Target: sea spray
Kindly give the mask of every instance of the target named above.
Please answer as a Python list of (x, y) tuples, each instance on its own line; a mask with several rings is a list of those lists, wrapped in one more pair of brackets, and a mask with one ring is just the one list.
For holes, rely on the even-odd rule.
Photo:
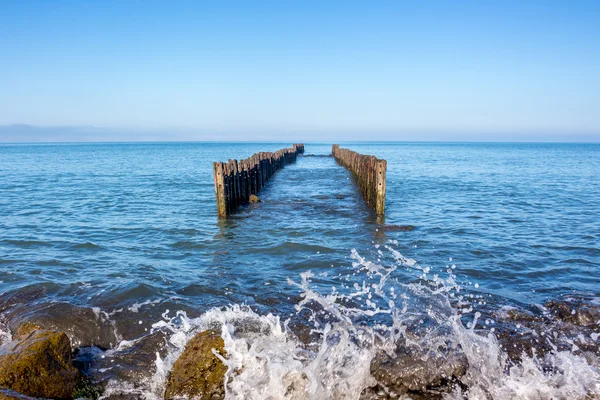
[[(455, 268), (448, 268), (446, 278), (436, 274), (429, 278), (430, 269), (388, 247), (395, 261), (388, 266), (362, 258), (356, 250), (352, 250), (353, 269), (347, 273), (353, 276), (354, 285), (347, 285), (343, 276), (330, 293), (323, 293), (310, 283), (317, 277), (310, 271), (302, 272), (298, 281), (290, 278), (289, 283), (299, 290), (300, 299), (295, 306), (295, 314), (284, 319), (274, 314), (261, 315), (247, 305), (234, 305), (209, 310), (197, 318), (189, 318), (185, 312), (165, 313), (163, 319), (152, 326), (153, 330), (167, 333), (169, 350), (165, 356), (156, 355), (155, 374), (137, 387), (115, 381), (109, 384), (107, 394), (134, 393), (149, 399), (161, 399), (168, 373), (190, 339), (198, 332), (208, 329), (220, 331), (228, 356), (220, 359), (229, 367), (224, 380), (227, 399), (346, 399), (375, 398), (386, 395), (408, 398), (416, 394), (454, 399), (577, 399), (598, 398), (600, 391), (600, 372), (598, 358), (590, 360), (575, 351), (561, 350), (548, 338), (554, 349), (543, 355), (522, 355), (519, 363), (511, 361), (492, 329), (479, 329), (481, 314), (456, 280)], [(401, 268), (418, 272), (416, 279), (408, 283), (396, 273)], [(292, 326), (299, 323), (308, 326), (310, 335), (302, 339)]]

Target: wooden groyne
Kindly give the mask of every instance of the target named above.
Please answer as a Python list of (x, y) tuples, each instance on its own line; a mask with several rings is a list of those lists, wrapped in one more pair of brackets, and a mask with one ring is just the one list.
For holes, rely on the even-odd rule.
[(376, 211), (377, 216), (383, 216), (385, 211), (386, 191), (386, 177), (387, 161), (368, 155), (363, 155), (348, 149), (340, 148), (339, 145), (332, 145), (332, 154), (339, 163), (351, 171), (355, 177), (361, 192), (367, 204)]
[(249, 202), (252, 195), (257, 195), (272, 175), (278, 170), (291, 163), (295, 162), (298, 154), (304, 154), (304, 144), (294, 144), (292, 148), (287, 148), (272, 152), (259, 152), (246, 159), (238, 161), (230, 159), (227, 163), (217, 162), (213, 163), (216, 199), (219, 218), (225, 218), (239, 206)]

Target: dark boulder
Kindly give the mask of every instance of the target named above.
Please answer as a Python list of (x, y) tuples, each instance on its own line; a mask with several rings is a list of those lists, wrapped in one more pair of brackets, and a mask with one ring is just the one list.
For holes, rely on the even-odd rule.
[(556, 319), (575, 325), (585, 327), (596, 327), (600, 326), (600, 306), (595, 305), (578, 299), (570, 299), (565, 301), (557, 300), (549, 301), (545, 306)]
[(426, 354), (419, 350), (403, 346), (398, 348), (393, 356), (381, 351), (373, 360), (371, 364), (371, 374), (377, 381), (379, 387), (383, 387), (387, 393), (393, 393), (397, 395), (409, 393), (413, 395), (425, 395), (429, 393), (443, 391), (443, 388), (451, 389), (451, 384), (466, 373), (468, 366), (468, 361), (465, 354), (452, 350)]

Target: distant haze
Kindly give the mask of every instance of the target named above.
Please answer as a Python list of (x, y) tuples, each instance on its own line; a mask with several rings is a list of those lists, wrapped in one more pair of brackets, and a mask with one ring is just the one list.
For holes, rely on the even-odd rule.
[(175, 2), (3, 2), (0, 12), (0, 141), (167, 141), (171, 140), (244, 141), (396, 141), (600, 141), (600, 1), (570, 1), (486, 2), (465, 1), (381, 2), (216, 2), (179, 1)]

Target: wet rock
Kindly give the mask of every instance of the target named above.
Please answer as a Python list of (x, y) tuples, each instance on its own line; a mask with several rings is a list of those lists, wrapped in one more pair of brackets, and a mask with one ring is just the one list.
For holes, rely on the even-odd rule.
[(0, 400), (34, 400), (35, 398), (21, 394), (12, 390), (6, 389), (0, 389)]
[(135, 388), (139, 387), (139, 383), (149, 380), (155, 368), (155, 362), (157, 354), (163, 359), (167, 354), (167, 345), (165, 333), (158, 331), (140, 338), (121, 348), (114, 349), (108, 352), (102, 352), (99, 348), (89, 347), (81, 349), (73, 362), (90, 377), (92, 381), (104, 386), (111, 380), (127, 383)]
[(5, 293), (0, 298), (0, 314), (8, 314), (13, 308), (30, 308), (30, 305), (41, 299), (45, 298), (47, 295), (47, 286), (43, 284), (39, 285), (31, 285), (23, 287), (22, 288)]
[(31, 324), (19, 331), (20, 335), (15, 341), (8, 343), (0, 354), (0, 387), (10, 389), (28, 396), (48, 398), (70, 399), (81, 376), (79, 372), (71, 363), (71, 345), (65, 332), (34, 330)]
[(34, 325), (43, 330), (59, 331), (67, 334), (72, 345), (72, 351), (83, 346), (97, 346), (103, 348), (112, 348), (118, 343), (114, 326), (106, 316), (89, 308), (84, 308), (65, 303), (49, 303), (23, 309), (15, 310), (10, 315), (10, 325), (13, 332), (26, 324)]
[(252, 193), (249, 197), (249, 202), (252, 203), (257, 203), (261, 202), (260, 198), (257, 196), (253, 194)]
[(31, 333), (37, 330), (41, 330), (41, 328), (39, 325), (29, 322), (25, 322), (25, 323), (21, 325), (15, 334), (15, 339), (20, 340), (24, 339)]
[(543, 323), (546, 319), (541, 315), (536, 315), (528, 310), (513, 308), (505, 310), (495, 313), (496, 318), (514, 322), (522, 324), (532, 324), (534, 325)]
[(373, 360), (371, 364), (371, 374), (377, 380), (379, 389), (375, 389), (388, 394), (392, 393), (396, 395), (410, 393), (415, 396), (435, 393), (446, 387), (466, 373), (468, 365), (467, 357), (463, 354), (452, 350), (433, 354), (424, 354), (418, 350), (401, 346), (393, 357), (384, 352), (379, 353)]
[(204, 331), (195, 336), (186, 346), (185, 350), (175, 363), (166, 387), (165, 400), (185, 396), (189, 398), (210, 399), (224, 399), (224, 378), (227, 368), (213, 353), (213, 349), (224, 356), (224, 343), (220, 335), (213, 331)]
[[(509, 359), (508, 367), (520, 363), (524, 355), (530, 357), (544, 358), (548, 353), (555, 351), (569, 351), (576, 355), (600, 354), (599, 344), (596, 340), (598, 326), (595, 313), (599, 311), (597, 305), (578, 299), (571, 299), (565, 300), (554, 300), (545, 304), (545, 308), (527, 310), (514, 308), (494, 313), (494, 319), (499, 322), (495, 327), (495, 335)], [(589, 359), (588, 363), (593, 364)]]
[(395, 400), (399, 399), (414, 400), (444, 400), (444, 395), (448, 396), (448, 390), (441, 392), (434, 390), (429, 390), (426, 392), (413, 392), (409, 391), (405, 394), (399, 395), (399, 394), (380, 385), (379, 385), (365, 389), (360, 395), (359, 400)]
[(494, 326), (494, 334), (498, 341), (501, 348), (506, 354), (508, 358), (508, 367), (521, 363), (524, 356), (531, 357), (535, 356), (542, 357), (552, 350), (552, 348), (542, 333), (552, 330), (552, 323), (545, 316), (538, 313), (534, 310), (522, 309), (508, 307), (491, 313), (490, 318), (497, 322)]
[(546, 303), (546, 307), (555, 318), (565, 322), (580, 326), (589, 327), (600, 326), (600, 306), (598, 306), (578, 300), (573, 299), (569, 301), (554, 300)]
[(536, 331), (527, 328), (523, 329), (514, 329), (510, 326), (498, 326), (494, 333), (502, 349), (506, 354), (508, 358), (508, 367), (522, 363), (523, 356), (532, 357), (536, 356), (542, 358), (547, 354), (552, 351), (552, 348), (545, 338)]
[(103, 390), (100, 386), (95, 384), (90, 380), (86, 377), (81, 379), (75, 388), (73, 392), (73, 399), (86, 399), (95, 400), (101, 397)]

